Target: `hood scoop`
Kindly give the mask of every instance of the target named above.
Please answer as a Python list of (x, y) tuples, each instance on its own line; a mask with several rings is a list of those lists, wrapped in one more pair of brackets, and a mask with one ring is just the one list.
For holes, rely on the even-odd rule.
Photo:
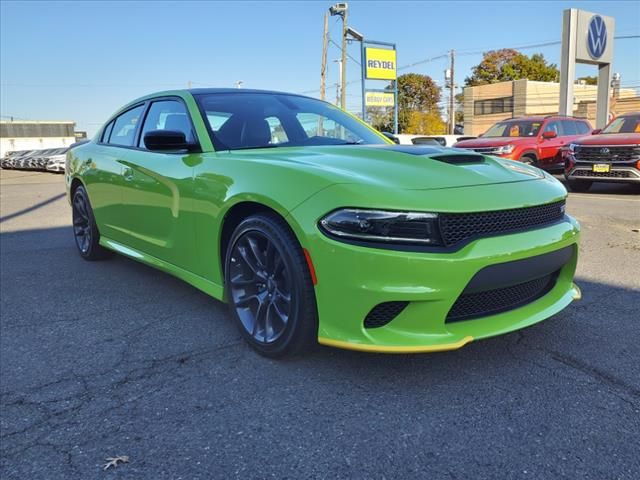
[(484, 156), (478, 154), (466, 153), (448, 153), (446, 154), (438, 154), (429, 156), (431, 159), (455, 165), (472, 164), (478, 164), (486, 162)]

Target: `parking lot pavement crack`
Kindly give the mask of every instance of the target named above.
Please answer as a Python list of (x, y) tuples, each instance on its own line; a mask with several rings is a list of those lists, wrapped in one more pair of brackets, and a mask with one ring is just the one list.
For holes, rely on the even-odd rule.
[(573, 357), (556, 352), (547, 350), (547, 352), (551, 354), (551, 358), (556, 361), (581, 372), (600, 382), (611, 386), (621, 391), (630, 396), (640, 399), (640, 389), (609, 373), (605, 372), (582, 361)]

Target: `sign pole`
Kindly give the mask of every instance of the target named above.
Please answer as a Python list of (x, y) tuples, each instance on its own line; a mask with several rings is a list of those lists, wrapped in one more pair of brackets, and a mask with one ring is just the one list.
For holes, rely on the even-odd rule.
[(362, 107), (362, 120), (366, 123), (366, 114), (365, 93), (365, 80), (366, 76), (365, 55), (365, 51), (364, 40), (360, 42), (361, 50), (361, 85)]

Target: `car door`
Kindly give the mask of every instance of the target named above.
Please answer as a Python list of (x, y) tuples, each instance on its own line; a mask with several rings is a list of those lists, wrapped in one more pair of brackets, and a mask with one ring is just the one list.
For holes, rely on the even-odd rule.
[(128, 241), (123, 222), (126, 213), (123, 201), (125, 182), (123, 176), (123, 164), (132, 151), (140, 121), (145, 109), (145, 104), (141, 103), (125, 110), (108, 123), (101, 133), (95, 149), (95, 154), (85, 162), (89, 168), (83, 175), (87, 188), (97, 224), (103, 237), (122, 243)]
[[(547, 122), (539, 135), (540, 147), (539, 149), (540, 155), (537, 162), (542, 166), (550, 166), (555, 162), (555, 158), (558, 153), (560, 148), (566, 143), (566, 139), (561, 120), (552, 120)], [(544, 138), (544, 132), (556, 132), (556, 137), (552, 138)]]
[(195, 134), (188, 111), (182, 99), (176, 97), (155, 99), (149, 103), (142, 126), (136, 137), (136, 148), (132, 149), (123, 162), (124, 193), (123, 200), (125, 211), (121, 223), (126, 231), (127, 245), (143, 253), (185, 269), (192, 270), (189, 252), (193, 252), (194, 242), (194, 225), (192, 211), (193, 198), (190, 194), (193, 187), (193, 167), (199, 160), (199, 154), (184, 151), (170, 152), (149, 151), (144, 144), (144, 134), (153, 130), (177, 130), (183, 132), (187, 141), (195, 141)]

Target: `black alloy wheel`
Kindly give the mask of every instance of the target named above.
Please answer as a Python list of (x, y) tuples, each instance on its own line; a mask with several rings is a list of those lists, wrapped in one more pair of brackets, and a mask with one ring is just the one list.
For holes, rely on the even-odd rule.
[(72, 215), (73, 231), (76, 245), (80, 254), (84, 259), (92, 261), (104, 259), (110, 256), (111, 252), (99, 245), (99, 233), (95, 221), (87, 193), (84, 186), (78, 186), (73, 193), (72, 202)]
[(243, 336), (261, 354), (274, 357), (296, 352), (315, 341), (317, 333), (315, 294), (303, 252), (295, 237), (284, 221), (274, 215), (256, 215), (244, 220), (236, 229), (231, 239), (226, 257), (225, 268), (226, 291), (232, 315), (235, 319)]

